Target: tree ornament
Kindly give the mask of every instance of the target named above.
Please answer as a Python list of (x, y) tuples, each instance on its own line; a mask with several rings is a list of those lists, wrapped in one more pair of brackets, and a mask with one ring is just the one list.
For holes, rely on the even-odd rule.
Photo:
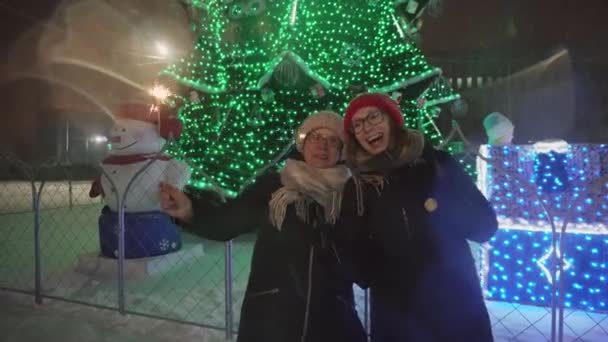
[(420, 7), (420, 3), (418, 1), (414, 0), (408, 0), (406, 4), (405, 11), (409, 14), (415, 15)]
[(273, 90), (269, 88), (263, 88), (260, 93), (261, 95), (262, 100), (267, 103), (271, 103), (274, 102), (275, 98), (275, 94)]
[(195, 103), (200, 103), (200, 98), (198, 92), (194, 90), (190, 91), (190, 97), (189, 95), (190, 102)]
[(260, 127), (263, 123), (263, 121), (261, 115), (261, 110), (259, 106), (255, 105), (250, 113), (250, 115), (248, 119), (247, 120), (247, 125), (255, 128)]
[(349, 90), (351, 94), (351, 96), (355, 96), (366, 92), (368, 91), (368, 89), (365, 85), (361, 84), (352, 84), (349, 86)]
[(340, 57), (345, 65), (352, 67), (357, 67), (362, 65), (363, 50), (355, 44), (345, 43), (340, 53)]
[(227, 16), (230, 20), (239, 19), (245, 16), (245, 11), (243, 7), (244, 7), (241, 1), (237, 1), (239, 2), (234, 3), (229, 6), (228, 6), (226, 14)]
[(426, 105), (427, 101), (425, 97), (422, 97), (417, 100), (416, 105), (417, 108), (424, 108)]
[(394, 91), (391, 95), (391, 97), (395, 102), (400, 103), (402, 99), (402, 93), (397, 91)]
[(314, 98), (321, 98), (325, 96), (325, 90), (321, 84), (319, 83), (317, 83), (311, 87), (310, 88), (311, 93)]
[(263, 0), (251, 0), (246, 2), (245, 11), (246, 15), (249, 16), (256, 16), (260, 14), (265, 13), (264, 12), (266, 8), (266, 2)]
[(463, 99), (458, 99), (451, 104), (450, 109), (450, 110), (454, 115), (458, 117), (460, 116), (461, 117), (466, 115), (468, 111), (468, 103)]
[(275, 69), (273, 75), (274, 79), (280, 84), (285, 87), (292, 87), (296, 85), (300, 78), (300, 70), (297, 64), (290, 59), (284, 59)]
[(443, 1), (441, 0), (430, 0), (427, 6), (426, 11), (428, 15), (434, 18), (438, 17), (442, 14), (443, 10)]

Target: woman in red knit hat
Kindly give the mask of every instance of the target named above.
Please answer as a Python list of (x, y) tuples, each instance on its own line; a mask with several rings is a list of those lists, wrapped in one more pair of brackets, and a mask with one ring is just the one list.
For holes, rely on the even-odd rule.
[(398, 104), (385, 94), (361, 94), (351, 102), (346, 110), (344, 124), (347, 143), (346, 160), (354, 176), (345, 186), (340, 228), (350, 234), (353, 257), (357, 259), (364, 278), (371, 289), (371, 342), (406, 341), (492, 341), (492, 336), (489, 318), (467, 240), (486, 242), (497, 230), (497, 221), (493, 209), (458, 163), (446, 153), (435, 149), (427, 143), (419, 132), (404, 128), (404, 120)]

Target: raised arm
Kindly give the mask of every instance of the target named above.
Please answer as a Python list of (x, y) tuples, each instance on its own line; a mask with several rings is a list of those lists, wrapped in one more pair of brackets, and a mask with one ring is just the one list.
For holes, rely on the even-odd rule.
[[(210, 191), (192, 191), (187, 194), (181, 193), (186, 199), (190, 207), (189, 214), (179, 214), (173, 215), (171, 209), (164, 209), (168, 214), (178, 218), (184, 229), (195, 234), (207, 239), (222, 241), (227, 241), (246, 233), (252, 232), (266, 222), (267, 208), (271, 193), (276, 187), (275, 183), (278, 179), (272, 175), (262, 177), (236, 198), (229, 200), (225, 203), (221, 203), (218, 195)], [(180, 196), (173, 193), (172, 196)]]
[(471, 178), (464, 170), (458, 162), (447, 153), (442, 151), (436, 151), (435, 154), (438, 167), (434, 191), (437, 201), (437, 211), (438, 219), (449, 227), (449, 231), (461, 237), (478, 242), (486, 242), (494, 235), (498, 227), (496, 215), (491, 205), (476, 186)]

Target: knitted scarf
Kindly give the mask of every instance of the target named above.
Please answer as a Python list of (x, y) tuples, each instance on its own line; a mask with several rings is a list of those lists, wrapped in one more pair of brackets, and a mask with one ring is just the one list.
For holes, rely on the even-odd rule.
[(349, 166), (353, 172), (353, 179), (356, 190), (358, 215), (364, 215), (363, 183), (368, 184), (379, 194), (387, 181), (386, 176), (392, 171), (407, 164), (415, 165), (421, 158), (424, 148), (424, 138), (418, 131), (412, 130), (408, 130), (408, 140), (400, 144), (394, 144), (381, 154), (375, 155), (371, 155), (362, 149), (358, 150), (353, 161), (350, 161)]
[(304, 162), (293, 159), (288, 159), (284, 168), (279, 175), (283, 186), (273, 193), (269, 204), (270, 212), (270, 221), (277, 229), (281, 230), (288, 206), (294, 204), (297, 216), (305, 222), (309, 223), (309, 208), (311, 204), (316, 203), (324, 209), (325, 223), (334, 224), (339, 216), (344, 184), (350, 177), (350, 170), (342, 164), (332, 168), (321, 169), (313, 167)]

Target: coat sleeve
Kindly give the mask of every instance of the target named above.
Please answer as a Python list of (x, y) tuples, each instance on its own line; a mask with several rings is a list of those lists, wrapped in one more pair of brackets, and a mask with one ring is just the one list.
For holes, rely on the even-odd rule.
[(221, 241), (227, 241), (244, 234), (255, 231), (260, 225), (267, 224), (265, 215), (272, 190), (273, 177), (271, 175), (262, 177), (240, 195), (222, 204), (218, 196), (210, 191), (202, 191), (197, 194), (192, 192), (188, 194), (192, 202), (193, 218), (191, 223), (184, 225), (185, 230), (207, 239)]
[(496, 215), (491, 205), (479, 190), (458, 162), (447, 153), (442, 151), (436, 151), (437, 171), (434, 192), (437, 199), (437, 209), (438, 219), (449, 228), (451, 232), (460, 237), (477, 242), (486, 242), (494, 235), (498, 227)]

